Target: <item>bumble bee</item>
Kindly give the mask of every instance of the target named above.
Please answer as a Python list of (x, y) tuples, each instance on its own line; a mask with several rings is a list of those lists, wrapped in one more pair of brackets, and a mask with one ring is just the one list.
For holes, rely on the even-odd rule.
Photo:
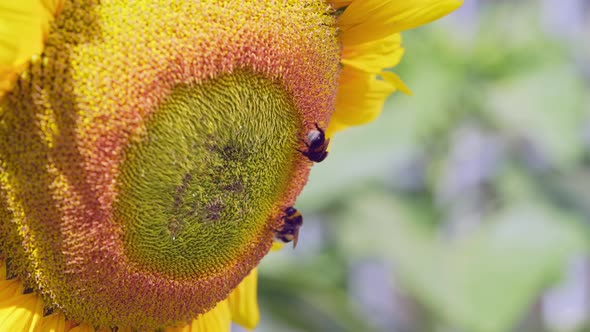
[(282, 218), (284, 222), (283, 226), (279, 229), (275, 231), (275, 239), (279, 240), (285, 243), (293, 242), (293, 248), (295, 248), (297, 244), (298, 240), (299, 230), (303, 223), (303, 219), (301, 213), (293, 207), (289, 207), (284, 210), (284, 214)]
[(306, 139), (304, 142), (308, 150), (305, 151), (297, 150), (314, 162), (320, 162), (324, 160), (328, 155), (327, 148), (330, 140), (325, 138), (324, 130), (322, 130), (316, 122), (315, 126), (317, 130), (312, 130), (308, 132)]

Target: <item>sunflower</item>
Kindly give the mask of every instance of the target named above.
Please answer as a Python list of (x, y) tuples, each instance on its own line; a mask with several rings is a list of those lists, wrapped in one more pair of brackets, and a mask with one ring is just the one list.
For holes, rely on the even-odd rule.
[(259, 320), (256, 298), (257, 266), (296, 210), (290, 209), (305, 183), (313, 161), (306, 149), (317, 148), (313, 143), (325, 129), (328, 137), (347, 127), (369, 122), (379, 114), (386, 97), (396, 90), (410, 91), (394, 73), (383, 70), (397, 65), (403, 53), (399, 32), (431, 21), (459, 7), (460, 1), (443, 0), (387, 1), (381, 0), (189, 1), (91, 1), (27, 0), (0, 2), (0, 331), (85, 331), (106, 330), (229, 331), (231, 321), (253, 329)]

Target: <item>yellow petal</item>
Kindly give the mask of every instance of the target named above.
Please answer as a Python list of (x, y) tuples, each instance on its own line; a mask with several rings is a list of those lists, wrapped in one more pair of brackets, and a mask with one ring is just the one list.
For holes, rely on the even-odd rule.
[(383, 39), (392, 34), (428, 23), (445, 15), (458, 8), (463, 2), (459, 0), (357, 0), (352, 2), (339, 18), (339, 26), (342, 31), (341, 41), (345, 47)]
[(220, 302), (210, 311), (198, 317), (189, 324), (179, 327), (166, 328), (164, 332), (229, 332), (231, 327), (231, 316), (229, 306), (227, 300)]
[(380, 75), (383, 79), (389, 82), (395, 86), (397, 90), (401, 91), (407, 95), (413, 95), (412, 91), (409, 88), (401, 79), (397, 74), (390, 72), (381, 72)]
[(83, 323), (69, 330), (69, 332), (95, 332), (94, 328), (89, 325), (85, 323)]
[(31, 58), (35, 55), (41, 53), (43, 48), (43, 41), (49, 30), (50, 23), (55, 15), (62, 7), (64, 0), (0, 0), (0, 97), (11, 89), (19, 74), (26, 66)]
[(339, 82), (339, 88), (336, 99), (336, 108), (327, 131), (331, 135), (349, 126), (363, 124), (372, 121), (379, 115), (388, 96), (397, 89), (390, 81), (378, 79), (376, 74), (367, 73), (353, 68), (344, 66)]
[(42, 316), (43, 312), (43, 302), (40, 297), (32, 293), (31, 294), (19, 295), (8, 297), (4, 297), (0, 298), (0, 331), (25, 331), (23, 332), (33, 331), (35, 326)]
[[(52, 18), (51, 17), (56, 17), (59, 13), (63, 7), (65, 0), (39, 0), (42, 5), (44, 9), (45, 14), (49, 16), (50, 16), (50, 18), (46, 21), (50, 22)], [(48, 27), (47, 29), (44, 29), (44, 31), (48, 31)]]
[(4, 259), (0, 259), (0, 280), (5, 280), (6, 278), (6, 268), (5, 261)]
[(17, 279), (12, 279), (10, 280), (0, 280), (0, 299), (5, 299), (16, 296), (22, 295), (24, 288), (21, 282)]
[(395, 33), (381, 40), (348, 46), (343, 47), (342, 56), (342, 64), (370, 73), (380, 73), (384, 68), (395, 67), (401, 60), (404, 50), (401, 46), (402, 39), (400, 33)]
[(57, 312), (50, 315), (41, 318), (37, 325), (35, 327), (34, 332), (64, 332), (66, 328), (66, 322), (65, 317), (63, 313), (57, 313)]
[(259, 309), (257, 301), (257, 267), (251, 271), (249, 275), (243, 279), (236, 289), (233, 290), (228, 299), (232, 320), (238, 324), (246, 328), (251, 329), (255, 328), (258, 324), (260, 317)]

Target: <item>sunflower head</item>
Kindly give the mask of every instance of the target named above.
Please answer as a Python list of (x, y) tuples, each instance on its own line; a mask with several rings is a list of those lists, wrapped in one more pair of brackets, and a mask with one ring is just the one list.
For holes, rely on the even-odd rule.
[(236, 1), (171, 2), (167, 1), (106, 2), (78, 1), (65, 3), (46, 40), (43, 53), (35, 58), (0, 105), (0, 212), (3, 250), (11, 260), (10, 269), (31, 288), (41, 293), (47, 306), (63, 311), (69, 319), (104, 327), (157, 328), (188, 320), (211, 309), (231, 292), (269, 250), (276, 230), (281, 226), (284, 208), (291, 206), (306, 180), (311, 162), (297, 150), (305, 149), (305, 136), (319, 124), (325, 127), (334, 108), (340, 50), (331, 7), (322, 1), (288, 1), (284, 2)]

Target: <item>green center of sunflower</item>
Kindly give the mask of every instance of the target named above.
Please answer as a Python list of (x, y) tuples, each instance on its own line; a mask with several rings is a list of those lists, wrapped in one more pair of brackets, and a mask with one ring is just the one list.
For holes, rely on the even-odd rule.
[(192, 277), (219, 273), (236, 262), (245, 248), (259, 237), (291, 177), (291, 168), (297, 153), (300, 120), (287, 95), (279, 85), (258, 75), (246, 72), (236, 72), (202, 84), (176, 86), (154, 114), (148, 119), (146, 129), (132, 139), (121, 169), (119, 198), (115, 206), (115, 217), (123, 224), (125, 248), (130, 259), (146, 269), (175, 277)]

